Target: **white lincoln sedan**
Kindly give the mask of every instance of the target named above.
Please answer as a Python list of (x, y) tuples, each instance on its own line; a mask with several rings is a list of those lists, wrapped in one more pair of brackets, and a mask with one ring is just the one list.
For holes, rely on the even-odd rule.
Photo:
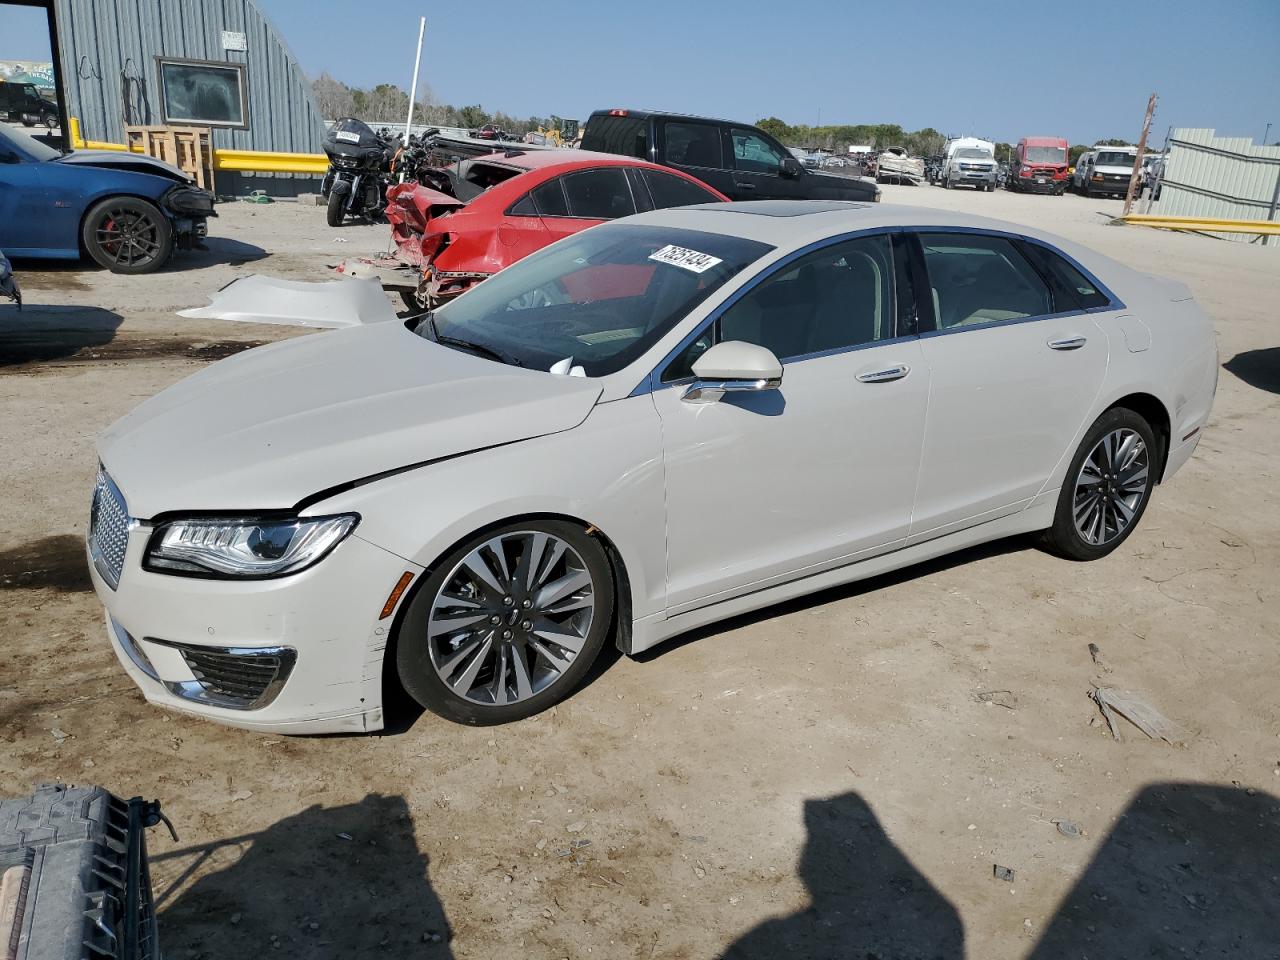
[(104, 434), (87, 549), (114, 651), (150, 701), (234, 725), (281, 732), (374, 731), (383, 725), (383, 681), (398, 682), (424, 707), (462, 724), (500, 723), (530, 716), (572, 692), (606, 642), (631, 655), (696, 626), (994, 539), (1040, 530), (1047, 547), (1072, 560), (1103, 558), (1135, 530), (1154, 490), (1192, 455), (1214, 398), (1218, 362), (1211, 324), (1183, 284), (1138, 273), (1077, 245), (1011, 224), (924, 209), (849, 203), (764, 201), (654, 211), (590, 229), (524, 259), (433, 314), (289, 340), (218, 362), (142, 404)]

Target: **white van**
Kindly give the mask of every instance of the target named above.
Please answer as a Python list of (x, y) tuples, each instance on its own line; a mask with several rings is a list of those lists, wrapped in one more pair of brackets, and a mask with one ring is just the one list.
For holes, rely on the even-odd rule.
[[(1079, 187), (1086, 196), (1110, 195), (1123, 197), (1127, 192), (1138, 150), (1137, 146), (1108, 146), (1098, 145), (1081, 157), (1081, 164), (1077, 168), (1077, 180)], [(1083, 162), (1089, 157), (1087, 165)]]
[(950, 140), (946, 144), (943, 164), (938, 178), (945, 189), (960, 185), (970, 185), (980, 190), (993, 191), (996, 185), (997, 165), (994, 155), (994, 146), (992, 142), (973, 137), (963, 137)]

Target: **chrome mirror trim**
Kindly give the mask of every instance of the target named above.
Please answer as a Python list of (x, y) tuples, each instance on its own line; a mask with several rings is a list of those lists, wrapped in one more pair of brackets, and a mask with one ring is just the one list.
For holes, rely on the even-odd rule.
[(726, 393), (737, 392), (755, 392), (778, 389), (782, 382), (781, 376), (772, 378), (717, 380), (696, 380), (687, 387), (681, 397), (683, 401), (693, 403), (709, 403), (719, 401)]

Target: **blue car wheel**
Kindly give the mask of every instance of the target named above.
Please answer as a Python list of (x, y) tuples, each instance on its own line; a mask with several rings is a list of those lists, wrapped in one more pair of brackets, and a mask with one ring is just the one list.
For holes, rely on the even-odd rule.
[(158, 269), (169, 259), (174, 247), (172, 227), (165, 215), (152, 203), (133, 197), (114, 197), (101, 201), (92, 207), (86, 217), (82, 229), (82, 239), (89, 256), (98, 264), (114, 272), (128, 274), (147, 273)]

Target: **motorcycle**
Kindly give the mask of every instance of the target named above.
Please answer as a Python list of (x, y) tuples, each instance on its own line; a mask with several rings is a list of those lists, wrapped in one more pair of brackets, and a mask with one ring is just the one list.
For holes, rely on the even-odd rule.
[(327, 224), (333, 227), (340, 226), (347, 215), (377, 217), (386, 207), (386, 189), (390, 185), (393, 161), (400, 148), (400, 138), (383, 129), (377, 132), (356, 118), (341, 118), (327, 133), (322, 146), (329, 161), (329, 167), (322, 182), (321, 191), (327, 200)]

